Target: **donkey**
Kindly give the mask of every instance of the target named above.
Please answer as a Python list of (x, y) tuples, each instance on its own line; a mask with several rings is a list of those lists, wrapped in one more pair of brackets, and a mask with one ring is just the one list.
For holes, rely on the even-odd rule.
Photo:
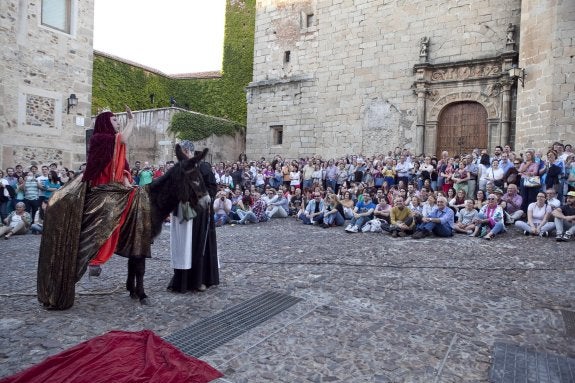
[[(139, 299), (141, 304), (149, 304), (144, 288), (145, 258), (150, 257), (152, 240), (161, 232), (164, 219), (178, 207), (179, 203), (188, 203), (192, 209), (209, 209), (210, 199), (197, 164), (206, 156), (208, 149), (189, 159), (178, 144), (176, 146), (177, 163), (163, 175), (144, 187), (133, 189), (118, 184), (102, 185), (90, 190), (84, 182), (76, 181), (56, 192), (50, 200), (45, 221), (46, 230), (42, 237), (38, 262), (38, 278), (37, 283), (38, 299), (46, 308), (62, 310), (69, 308), (73, 305), (75, 293), (75, 284), (85, 273), (88, 263), (116, 225), (112, 218), (117, 212), (117, 202), (125, 200), (132, 192), (133, 198), (127, 218), (120, 230), (119, 240), (114, 252), (128, 258), (128, 274), (126, 286), (132, 298)], [(96, 205), (100, 209), (91, 209)]]

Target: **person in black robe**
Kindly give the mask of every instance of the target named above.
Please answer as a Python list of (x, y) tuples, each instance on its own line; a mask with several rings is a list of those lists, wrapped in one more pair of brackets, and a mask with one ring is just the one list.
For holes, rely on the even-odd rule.
[[(174, 274), (168, 286), (169, 291), (184, 293), (188, 291), (203, 291), (207, 288), (219, 284), (219, 264), (217, 254), (217, 250), (216, 229), (214, 219), (213, 203), (209, 203), (209, 210), (197, 210), (192, 225), (192, 233), (191, 254), (178, 254), (178, 256), (187, 257), (191, 257), (191, 268), (183, 269), (174, 268)], [(217, 182), (210, 163), (202, 160), (198, 165), (205, 185), (212, 201), (214, 201), (217, 191)], [(186, 154), (192, 156), (194, 152), (194, 147), (192, 142), (184, 140), (180, 144)], [(183, 213), (180, 208), (173, 212), (172, 225), (180, 225)]]

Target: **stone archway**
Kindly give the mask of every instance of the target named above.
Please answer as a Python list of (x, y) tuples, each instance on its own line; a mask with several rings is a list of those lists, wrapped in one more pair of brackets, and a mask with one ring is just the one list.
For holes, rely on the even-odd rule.
[(446, 150), (451, 154), (456, 154), (469, 153), (475, 148), (483, 149), (488, 147), (488, 113), (484, 106), (477, 102), (465, 101), (448, 104), (439, 114), (436, 143), (437, 141), (436, 152), (439, 159), (442, 150)]

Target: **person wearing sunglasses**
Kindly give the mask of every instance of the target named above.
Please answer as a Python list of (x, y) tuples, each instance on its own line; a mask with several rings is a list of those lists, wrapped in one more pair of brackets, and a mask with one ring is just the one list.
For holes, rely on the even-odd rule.
[(474, 232), (469, 236), (479, 236), (487, 240), (491, 240), (496, 235), (505, 231), (503, 210), (498, 203), (498, 197), (493, 193), (488, 195), (487, 204), (482, 207), (477, 218), (473, 221), (476, 226)]

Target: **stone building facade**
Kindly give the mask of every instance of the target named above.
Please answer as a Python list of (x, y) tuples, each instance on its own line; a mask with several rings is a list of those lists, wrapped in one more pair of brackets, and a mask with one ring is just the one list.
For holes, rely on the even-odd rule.
[[(528, 148), (543, 149), (556, 140), (575, 144), (575, 118), (573, 105), (575, 98), (575, 2), (567, 0), (540, 1), (536, 0), (491, 1), (487, 0), (390, 0), (303, 0), (299, 1), (257, 0), (253, 80), (247, 88), (248, 115), (246, 151), (249, 158), (279, 154), (292, 158), (320, 154), (325, 157), (335, 157), (350, 153), (369, 155), (388, 152), (398, 146), (410, 148), (415, 153), (436, 154), (444, 148), (453, 154), (477, 147), (492, 149), (496, 145), (510, 144), (519, 151)], [(509, 71), (513, 66), (525, 69), (525, 78), (512, 76)]]
[[(34, 164), (57, 162), (65, 166), (76, 168), (85, 160), (85, 132), (90, 123), (90, 107), (92, 90), (93, 30), (93, 0), (72, 0), (68, 1), (46, 0), (25, 1), (21, 0), (2, 0), (0, 4), (0, 73), (1, 77), (0, 86), (0, 168), (21, 164), (25, 167)], [(75, 98), (74, 105), (68, 107), (69, 100)]]

